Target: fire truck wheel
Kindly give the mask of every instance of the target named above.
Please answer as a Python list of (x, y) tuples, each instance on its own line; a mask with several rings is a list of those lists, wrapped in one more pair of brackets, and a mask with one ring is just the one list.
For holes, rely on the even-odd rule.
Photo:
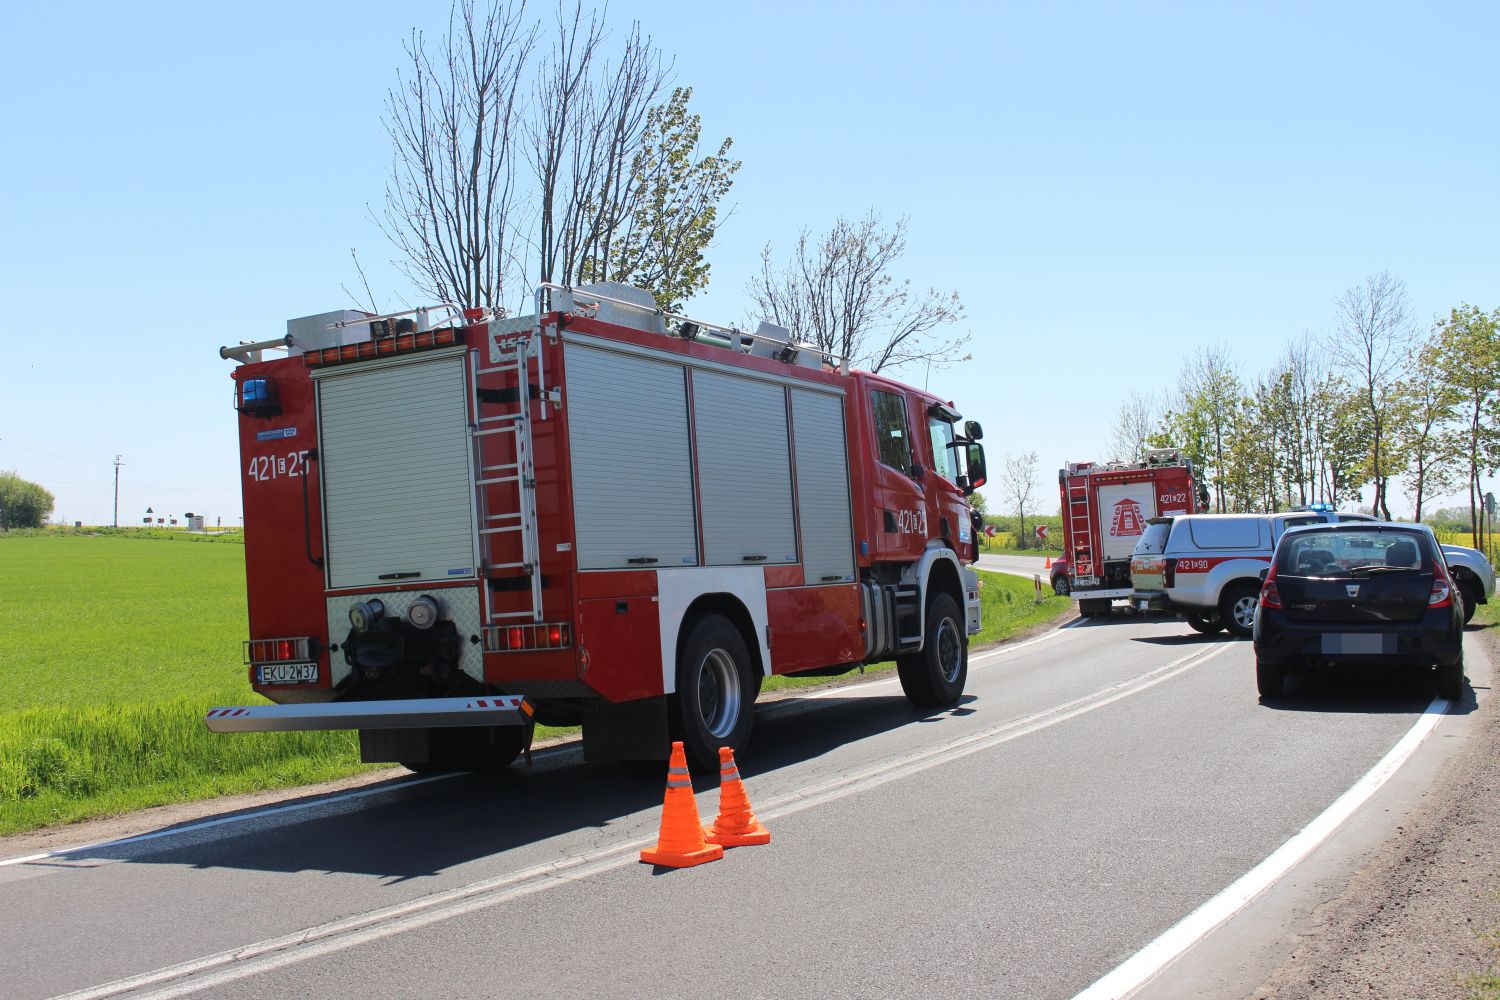
[(1215, 634), (1223, 628), (1222, 622), (1217, 614), (1207, 615), (1188, 613), (1186, 617), (1187, 622), (1194, 631), (1203, 634)]
[(898, 674), (904, 692), (911, 703), (919, 707), (948, 707), (957, 703), (965, 687), (967, 671), (967, 636), (960, 610), (953, 598), (945, 593), (935, 593), (929, 600), (926, 614), (927, 634), (923, 649), (918, 653), (897, 658)]
[(677, 670), (677, 691), (671, 701), (672, 736), (684, 743), (690, 766), (697, 771), (718, 771), (720, 746), (739, 751), (747, 744), (759, 682), (751, 656), (738, 629), (726, 617), (708, 613), (692, 624), (683, 642)]

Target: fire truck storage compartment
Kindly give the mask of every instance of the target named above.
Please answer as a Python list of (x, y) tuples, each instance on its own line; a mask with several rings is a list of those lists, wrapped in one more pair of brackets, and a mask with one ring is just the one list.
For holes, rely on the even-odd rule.
[(798, 507), (801, 535), (804, 581), (811, 584), (854, 581), (853, 547), (847, 458), (842, 397), (803, 389), (791, 390)]
[(327, 579), (331, 589), (379, 585), (397, 580), (428, 581), (473, 578), (478, 561), (475, 552), (474, 500), (462, 353), (447, 353), (443, 356), (363, 365), (356, 370), (334, 369), (318, 374), (320, 429), (319, 461), (325, 506)]
[(578, 567), (584, 569), (664, 568), (698, 563), (684, 367), (674, 364), (569, 343), (564, 346), (567, 375), (566, 411), (573, 470), (573, 491)]
[(1101, 524), (1102, 559), (1106, 561), (1128, 560), (1145, 529), (1147, 520), (1156, 516), (1156, 484), (1153, 479), (1140, 482), (1099, 485), (1098, 490), (1098, 514)]
[(782, 385), (695, 369), (691, 375), (706, 562), (711, 565), (784, 564), (797, 562), (785, 391)]

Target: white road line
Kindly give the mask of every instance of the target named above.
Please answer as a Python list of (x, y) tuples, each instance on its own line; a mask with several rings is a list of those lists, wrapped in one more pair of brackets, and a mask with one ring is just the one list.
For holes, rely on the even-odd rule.
[[(638, 863), (638, 851), (654, 842), (654, 838), (641, 838), (427, 896), (61, 996), (53, 1000), (102, 1000), (145, 989), (134, 1000), (169, 1000), (423, 927), (539, 891)], [(1237, 644), (1222, 643), (1190, 653), (1133, 680), (1111, 685), (1064, 704), (998, 726), (817, 784), (763, 803), (756, 814), (770, 822), (966, 757), (1051, 727), (1149, 689), (1206, 662)]]
[[(37, 862), (68, 855), (129, 845), (240, 823), (250, 822), (272, 816), (299, 812), (354, 800), (392, 793), (432, 782), (453, 779), (464, 772), (408, 778), (396, 784), (361, 789), (306, 801), (275, 806), (127, 837), (68, 847), (0, 860), (0, 868)], [(1060, 635), (1078, 623), (1073, 622), (1033, 639), (981, 653), (971, 658), (971, 665), (1016, 652)], [(851, 689), (868, 689), (896, 683), (895, 679), (883, 679), (862, 683), (845, 685), (787, 700), (792, 701), (806, 701), (848, 694)], [(567, 743), (561, 749), (573, 747), (573, 743)]]
[(1329, 838), (1364, 803), (1397, 772), (1438, 725), (1452, 703), (1436, 697), (1407, 733), (1373, 768), (1309, 824), (1259, 864), (1105, 976), (1077, 995), (1073, 1000), (1103, 1000), (1127, 997), (1145, 985), (1211, 932), (1237, 914)]

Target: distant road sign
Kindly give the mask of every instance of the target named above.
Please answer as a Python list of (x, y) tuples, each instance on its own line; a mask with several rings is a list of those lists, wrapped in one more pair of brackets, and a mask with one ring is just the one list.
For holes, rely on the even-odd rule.
[(996, 534), (996, 528), (992, 525), (986, 525), (984, 529), (984, 533), (987, 538), (994, 538)]
[(1036, 538), (1043, 541), (1048, 539), (1050, 530), (1048, 526), (1043, 524), (1036, 525), (1034, 530)]

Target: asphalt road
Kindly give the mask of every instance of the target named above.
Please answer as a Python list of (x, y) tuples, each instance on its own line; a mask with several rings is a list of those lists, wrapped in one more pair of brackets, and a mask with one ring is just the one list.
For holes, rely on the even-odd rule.
[[(654, 841), (663, 791), (659, 771), (586, 765), (569, 749), (498, 776), (396, 782), (388, 793), (0, 869), (0, 993), (9, 998), (80, 996), (788, 996), (1073, 997), (1278, 849), (1376, 764), (1430, 705), (1429, 687), (1402, 677), (1371, 678), (1353, 698), (1338, 684), (1304, 684), (1275, 706), (1257, 702), (1249, 644), (1193, 634), (1180, 622), (1122, 618), (1091, 621), (973, 659), (966, 699), (954, 710), (922, 715), (908, 706), (892, 678), (762, 707), (742, 769), (753, 805), (774, 834), (770, 846), (732, 849), (723, 860), (685, 871), (657, 870), (635, 861), (641, 845)], [(1274, 962), (1280, 927), (1252, 928), (1232, 948)], [(1399, 820), (1382, 793), (1354, 818), (1367, 835)], [(698, 809), (708, 819), (718, 804), (713, 781), (698, 780)], [(1194, 995), (1240, 995), (1221, 982)], [(1444, 741), (1430, 739), (1421, 752), (1440, 756)]]
[(1044, 586), (1050, 589), (1045, 557), (1004, 554), (981, 554), (977, 564), (982, 569), (1022, 576), (1030, 578), (1034, 575), (1040, 575)]

